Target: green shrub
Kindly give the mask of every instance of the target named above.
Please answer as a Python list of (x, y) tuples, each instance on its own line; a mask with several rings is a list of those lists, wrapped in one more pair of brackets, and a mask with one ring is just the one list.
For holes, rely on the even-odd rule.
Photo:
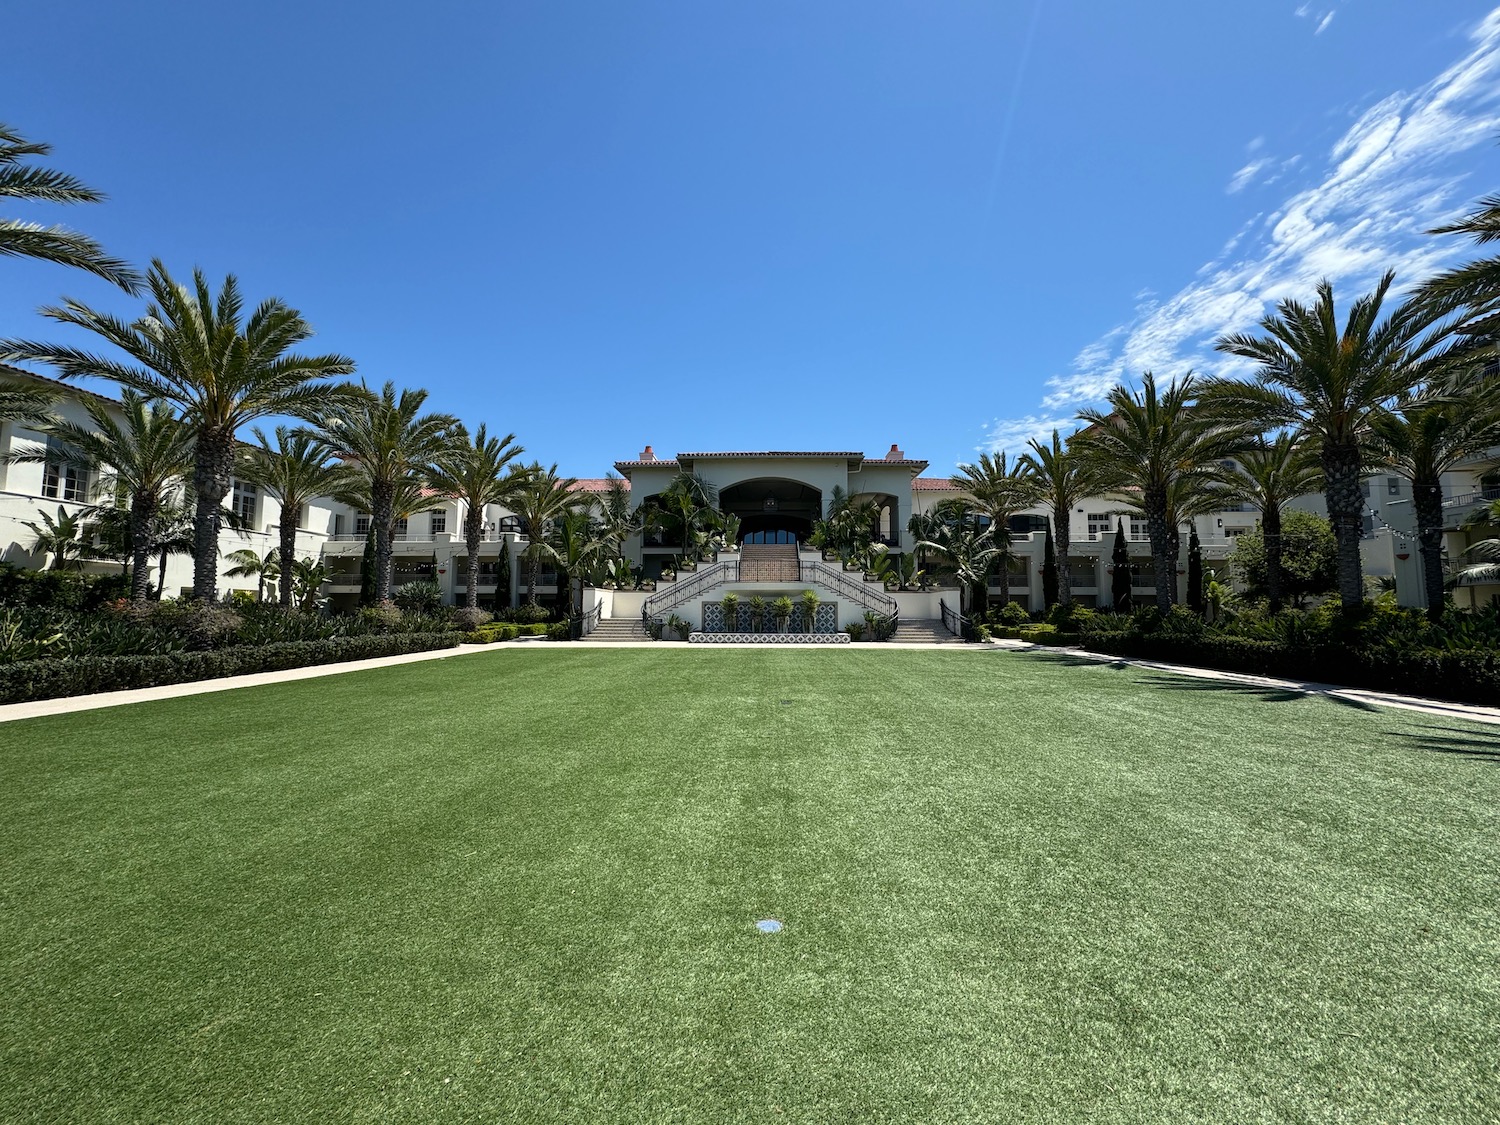
[(1019, 603), (1011, 601), (996, 609), (990, 610), (987, 616), (989, 624), (1009, 628), (1016, 628), (1030, 623), (1030, 615)]
[(1046, 622), (1057, 627), (1060, 632), (1078, 632), (1087, 631), (1094, 623), (1098, 615), (1094, 609), (1074, 602), (1066, 607), (1060, 604), (1053, 606), (1046, 616)]
[(545, 622), (550, 615), (548, 611), (539, 605), (535, 605), (528, 603), (524, 603), (508, 614), (511, 621), (524, 625)]
[(466, 607), (457, 610), (453, 615), (454, 627), (464, 632), (471, 632), (492, 621), (493, 615), (488, 611), (478, 608), (470, 609)]
[(851, 640), (856, 642), (862, 639), (865, 629), (864, 625), (857, 623), (852, 623), (844, 626), (844, 631), (850, 636)]
[(450, 633), (346, 637), (327, 640), (230, 647), (214, 651), (193, 651), (126, 656), (88, 656), (69, 659), (36, 659), (0, 666), (0, 704), (122, 690), (335, 663), (453, 647), (460, 636)]
[(543, 630), (550, 641), (566, 641), (570, 639), (571, 622), (565, 620), (546, 626), (534, 626)]
[(1049, 624), (1034, 624), (1014, 630), (1016, 638), (1029, 643), (1043, 645), (1061, 644), (1070, 639), (1062, 636), (1057, 626)]

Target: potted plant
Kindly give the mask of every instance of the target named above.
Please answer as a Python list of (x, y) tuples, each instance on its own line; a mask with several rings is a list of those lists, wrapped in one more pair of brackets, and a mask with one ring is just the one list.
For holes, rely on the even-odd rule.
[(815, 631), (816, 612), (820, 603), (820, 599), (815, 591), (810, 589), (804, 591), (801, 596), (801, 605), (803, 621), (803, 631), (810, 634)]
[(764, 598), (757, 595), (751, 598), (749, 602), (751, 629), (753, 633), (760, 633), (764, 625), (766, 605)]
[(730, 592), (725, 595), (722, 602), (725, 624), (725, 632), (734, 633), (738, 632), (738, 617), (737, 619), (739, 597), (737, 593)]
[(777, 632), (782, 633), (787, 632), (787, 625), (793, 609), (793, 603), (789, 596), (784, 595), (775, 599), (771, 606), (776, 622)]
[(675, 632), (680, 640), (687, 640), (691, 628), (690, 623), (673, 612), (669, 617), (667, 621), (667, 628)]

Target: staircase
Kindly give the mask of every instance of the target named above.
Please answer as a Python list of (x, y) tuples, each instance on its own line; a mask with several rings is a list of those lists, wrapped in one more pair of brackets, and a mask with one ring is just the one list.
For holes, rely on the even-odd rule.
[(797, 549), (796, 545), (754, 544), (745, 544), (740, 547), (739, 572), (739, 582), (758, 582), (797, 583), (800, 579)]
[(963, 644), (961, 638), (950, 633), (940, 619), (904, 620), (899, 621), (896, 631), (891, 638), (891, 643), (904, 644)]
[(602, 618), (594, 629), (585, 639), (592, 642), (615, 642), (646, 641), (648, 637), (639, 616), (630, 618)]

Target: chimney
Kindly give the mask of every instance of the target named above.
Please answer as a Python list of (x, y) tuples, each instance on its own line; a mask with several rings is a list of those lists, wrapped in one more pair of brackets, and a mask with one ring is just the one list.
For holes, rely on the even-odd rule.
[(904, 459), (904, 454), (897, 444), (893, 443), (884, 459), (892, 461)]
[(656, 458), (652, 446), (648, 444), (640, 454), (639, 460), (644, 461), (654, 461)]

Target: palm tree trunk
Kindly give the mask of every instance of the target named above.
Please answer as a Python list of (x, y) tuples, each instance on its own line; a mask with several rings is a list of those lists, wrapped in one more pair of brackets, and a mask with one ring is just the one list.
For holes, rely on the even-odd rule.
[[(466, 584), (465, 606), (470, 610), (477, 610), (479, 563), (479, 555), (483, 531), (483, 510), (471, 504), (466, 511), (464, 531), (467, 554), (466, 567)], [(506, 550), (506, 545), (502, 539), (501, 551)], [(499, 594), (497, 589), (496, 600), (498, 606)]]
[(1169, 610), (1175, 601), (1175, 561), (1172, 556), (1172, 535), (1168, 524), (1166, 490), (1160, 486), (1152, 486), (1147, 489), (1144, 496), (1144, 507), (1152, 555), (1156, 606), (1163, 611)]
[(393, 540), (395, 525), (393, 488), (387, 484), (373, 485), (371, 499), (372, 507), (371, 518), (375, 533), (376, 605), (383, 605), (391, 601), (393, 574)]
[(279, 525), (279, 604), (284, 608), (291, 608), (294, 570), (294, 560), (296, 551), (297, 507), (282, 503)]
[(1442, 496), (1440, 482), (1431, 480), (1413, 481), (1415, 517), (1423, 569), (1423, 580), (1428, 616), (1434, 620), (1441, 616), (1444, 608), (1444, 588), (1442, 564), (1443, 531)]
[(230, 491), (234, 457), (234, 434), (230, 431), (210, 430), (198, 433), (195, 460), (194, 481), (196, 500), (194, 527), (194, 571), (193, 598), (212, 602), (217, 593), (219, 536), (221, 524), (223, 499)]
[(1261, 510), (1261, 521), (1267, 571), (1267, 590), (1270, 614), (1277, 614), (1282, 608), (1282, 518), (1279, 504), (1271, 504)]
[(169, 552), (168, 547), (164, 546), (160, 548), (158, 578), (156, 596), (159, 602), (164, 592), (165, 575), (168, 562)]
[(1068, 507), (1055, 506), (1053, 512), (1054, 563), (1057, 577), (1057, 592), (1058, 604), (1065, 610), (1071, 606), (1072, 599), (1070, 565), (1070, 511)]
[[(1001, 583), (1001, 607), (1008, 605), (1010, 600), (1009, 567), (1009, 557), (1008, 544), (1001, 547), (998, 557), (999, 568)], [(988, 581), (986, 576), (981, 582), (979, 586), (981, 593), (978, 603), (974, 608), (978, 612), (982, 613), (986, 611), (988, 598)]]
[(1343, 609), (1352, 613), (1363, 605), (1364, 597), (1360, 544), (1362, 525), (1363, 496), (1360, 487), (1360, 456), (1358, 447), (1353, 444), (1325, 444), (1320, 453), (1325, 476), (1325, 496), (1330, 521), (1337, 545), (1338, 588)]
[(149, 495), (137, 493), (132, 498), (130, 515), (131, 553), (131, 600), (143, 603), (148, 597), (150, 589), (149, 559), (151, 547), (150, 540), (150, 527), (155, 508), (155, 498)]
[(536, 583), (540, 552), (538, 544), (533, 543), (528, 546), (527, 554), (527, 580), (526, 605), (536, 605)]

